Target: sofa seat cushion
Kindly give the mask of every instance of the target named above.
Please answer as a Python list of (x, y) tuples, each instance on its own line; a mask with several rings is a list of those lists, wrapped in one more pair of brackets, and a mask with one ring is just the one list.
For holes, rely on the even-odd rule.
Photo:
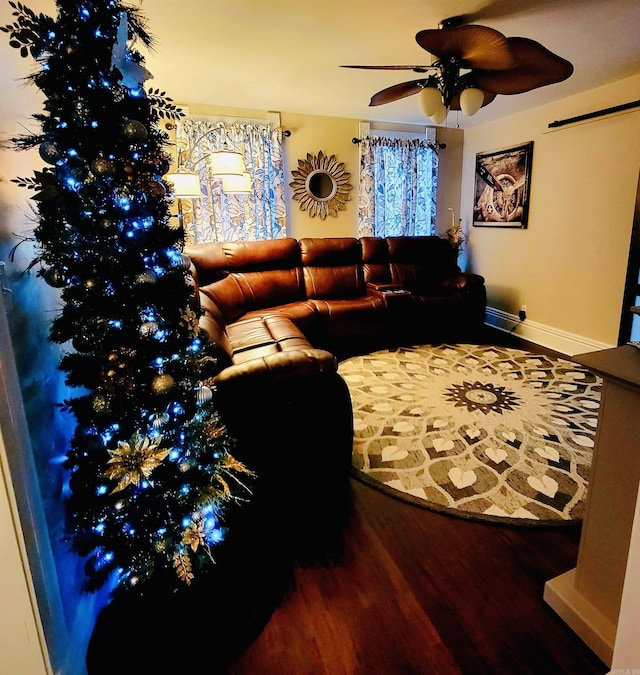
[[(236, 388), (242, 394), (243, 400), (238, 400), (232, 410), (238, 415), (245, 415), (244, 422), (246, 422), (246, 403), (256, 393), (255, 386), (270, 388), (279, 382), (298, 381), (301, 387), (305, 386), (304, 377), (330, 376), (337, 379), (337, 361), (335, 356), (328, 351), (312, 348), (300, 348), (300, 349), (263, 355), (234, 364), (217, 374), (212, 381), (221, 392), (227, 393)], [(279, 405), (280, 399), (270, 402)], [(247, 383), (252, 384), (251, 388), (247, 390)], [(225, 399), (221, 399), (221, 403), (226, 403)]]
[(312, 346), (302, 332), (287, 317), (267, 317), (248, 319), (233, 323), (228, 328), (228, 335), (233, 355), (233, 363), (237, 364), (255, 358), (259, 358), (284, 351), (309, 348)]
[(305, 340), (297, 341), (293, 340), (286, 343), (273, 342), (254, 346), (235, 353), (233, 359), (233, 365), (245, 364), (251, 361), (262, 359), (279, 354), (290, 353), (304, 349), (309, 348), (309, 343)]
[(315, 324), (319, 323), (317, 311), (311, 302), (306, 301), (294, 302), (246, 312), (239, 321), (244, 321), (252, 319), (263, 319), (269, 317), (282, 317), (288, 319), (306, 335), (311, 337), (314, 333)]
[(384, 326), (386, 310), (385, 301), (380, 297), (371, 295), (354, 298), (338, 300), (316, 299), (310, 300), (316, 309), (321, 320), (324, 333), (330, 341), (336, 338), (362, 336), (370, 336), (379, 332)]

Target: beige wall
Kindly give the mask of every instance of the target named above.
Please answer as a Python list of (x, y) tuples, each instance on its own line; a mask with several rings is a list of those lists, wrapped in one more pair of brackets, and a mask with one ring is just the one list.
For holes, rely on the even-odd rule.
[[(527, 319), (553, 331), (562, 331), (613, 346), (617, 340), (640, 161), (640, 111), (610, 116), (553, 130), (548, 130), (548, 123), (635, 100), (640, 98), (640, 76), (632, 78), (492, 123), (465, 130), (461, 207), (464, 227), (470, 230), (469, 252), (472, 269), (485, 276), (488, 290), (488, 306), (516, 315), (521, 304), (527, 304)], [(534, 144), (529, 222), (527, 230), (471, 227), (475, 157), (478, 152), (493, 150), (532, 140)]]
[(437, 216), (436, 229), (439, 234), (443, 234), (451, 225), (451, 213), (448, 209), (454, 209), (455, 220), (460, 219), (460, 211), (459, 206), (461, 199), (461, 188), (460, 177), (462, 169), (464, 132), (460, 129), (449, 129), (445, 127), (438, 127), (436, 131), (438, 142), (446, 144), (446, 148), (440, 150), (438, 154), (439, 162), (439, 173), (437, 207)]
[[(355, 236), (357, 227), (357, 194), (359, 163), (359, 149), (357, 144), (352, 143), (352, 139), (359, 136), (359, 120), (306, 115), (281, 112), (281, 123), (283, 128), (291, 131), (291, 136), (285, 139), (285, 179), (286, 185), (288, 233), (295, 238), (312, 237)], [(307, 212), (300, 210), (298, 202), (291, 199), (291, 189), (288, 184), (292, 180), (291, 171), (298, 167), (298, 159), (304, 159), (308, 153), (316, 154), (321, 150), (328, 155), (335, 155), (337, 160), (345, 164), (345, 170), (351, 173), (350, 183), (353, 187), (345, 211), (339, 211), (336, 217), (330, 216), (323, 220), (318, 217), (310, 217)]]

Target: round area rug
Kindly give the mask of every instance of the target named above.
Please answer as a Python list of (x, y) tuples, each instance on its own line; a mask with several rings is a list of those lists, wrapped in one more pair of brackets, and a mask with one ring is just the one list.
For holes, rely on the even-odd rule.
[(339, 371), (349, 387), (353, 403), (354, 425), (353, 467), (358, 478), (392, 495), (430, 509), (470, 519), (525, 525), (559, 525), (582, 520), (600, 402), (601, 379), (570, 361), (503, 347), (460, 344), (404, 347), (350, 358), (340, 363)]

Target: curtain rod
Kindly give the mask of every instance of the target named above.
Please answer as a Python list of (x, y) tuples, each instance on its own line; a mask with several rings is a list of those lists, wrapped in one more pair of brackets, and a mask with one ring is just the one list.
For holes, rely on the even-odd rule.
[[(435, 142), (427, 141), (428, 146), (436, 150), (441, 149), (446, 149), (446, 143)], [(361, 143), (363, 139), (356, 137), (352, 138), (352, 144), (357, 144)]]
[(570, 124), (587, 120), (635, 108), (640, 107), (640, 100), (636, 100), (631, 102), (607, 108), (597, 111), (549, 123), (547, 128), (555, 128)]
[[(175, 123), (171, 122), (166, 122), (164, 126), (166, 130), (170, 131), (174, 130), (178, 127)], [(290, 137), (292, 133), (290, 130), (282, 130), (282, 135), (285, 137)]]

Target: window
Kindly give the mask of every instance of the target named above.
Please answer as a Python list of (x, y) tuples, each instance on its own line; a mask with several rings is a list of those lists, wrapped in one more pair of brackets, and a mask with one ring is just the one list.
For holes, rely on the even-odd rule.
[(432, 143), (422, 139), (398, 139), (374, 136), (362, 140), (360, 144), (360, 188), (358, 206), (358, 236), (414, 236), (435, 234), (436, 203), (438, 168), (438, 157)]
[[(187, 243), (199, 243), (209, 241), (231, 241), (271, 239), (285, 236), (286, 228), (285, 189), (282, 153), (282, 131), (267, 124), (243, 123), (228, 124), (193, 118), (187, 118), (178, 122), (176, 139), (180, 166), (200, 174), (202, 198), (186, 204), (185, 230)], [(222, 181), (210, 175), (208, 157), (211, 152), (221, 149), (226, 142), (228, 149), (242, 153), (245, 166), (252, 176), (252, 192), (248, 194), (237, 194), (225, 193), (222, 188)]]

